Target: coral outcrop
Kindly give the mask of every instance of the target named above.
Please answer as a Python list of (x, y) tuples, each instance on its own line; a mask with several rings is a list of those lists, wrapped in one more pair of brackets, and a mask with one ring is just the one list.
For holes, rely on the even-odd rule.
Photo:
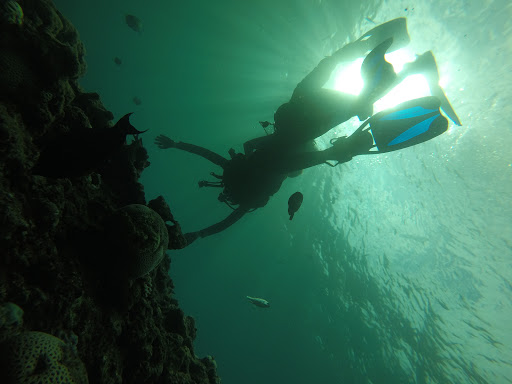
[(118, 264), (114, 266), (116, 273), (120, 273), (128, 279), (133, 279), (141, 277), (150, 272), (159, 265), (165, 255), (169, 240), (168, 232), (165, 224), (163, 220), (156, 212), (144, 205), (140, 204), (131, 204), (120, 209), (115, 213), (109, 221), (108, 230), (111, 249), (121, 256)]
[[(85, 92), (76, 81), (85, 73), (84, 48), (74, 27), (59, 13), (50, 0), (18, 0), (18, 4), (23, 11), (22, 24), (11, 17), (0, 19), (0, 232), (0, 347), (4, 352), (1, 364), (16, 367), (20, 360), (9, 360), (5, 354), (35, 359), (21, 364), (46, 375), (40, 382), (49, 377), (69, 377), (76, 383), (82, 382), (63, 361), (71, 357), (72, 366), (84, 365), (83, 377), (93, 383), (218, 383), (215, 362), (210, 357), (198, 358), (194, 352), (195, 329), (193, 320), (182, 312), (173, 296), (173, 284), (169, 277), (170, 259), (162, 249), (168, 241), (170, 249), (181, 248), (186, 242), (163, 197), (146, 204), (143, 186), (137, 181), (145, 167), (149, 166), (147, 153), (140, 138), (125, 146), (97, 169), (81, 177), (67, 178), (50, 178), (34, 175), (32, 170), (45, 144), (74, 129), (110, 129), (113, 116), (102, 104), (98, 94)], [(118, 213), (127, 212), (128, 223), (141, 230), (136, 244), (140, 247), (130, 260), (129, 282), (114, 278), (118, 261), (116, 249), (108, 246), (109, 224)], [(129, 224), (115, 234), (128, 239)], [(15, 373), (13, 380), (24, 382)]]
[(24, 332), (11, 337), (0, 345), (0, 365), (5, 382), (11, 384), (88, 384), (86, 369), (73, 348), (57, 337), (41, 332)]

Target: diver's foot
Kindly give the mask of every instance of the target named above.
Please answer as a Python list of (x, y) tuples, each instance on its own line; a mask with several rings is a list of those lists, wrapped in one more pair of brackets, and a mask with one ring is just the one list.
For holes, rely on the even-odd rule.
[(331, 140), (332, 147), (329, 150), (329, 160), (335, 160), (341, 163), (348, 162), (355, 156), (362, 154), (368, 153), (374, 146), (373, 136), (371, 134), (368, 130), (364, 131), (360, 131), (358, 130), (348, 137), (341, 137)]
[(369, 130), (363, 131), (357, 131), (347, 138), (347, 142), (346, 144), (351, 155), (352, 156), (356, 156), (362, 154), (368, 153), (373, 146), (374, 146), (374, 142), (373, 137)]

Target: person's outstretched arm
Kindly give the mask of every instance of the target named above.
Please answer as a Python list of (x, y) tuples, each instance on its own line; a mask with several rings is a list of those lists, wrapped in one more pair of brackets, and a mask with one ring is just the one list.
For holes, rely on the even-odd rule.
[(202, 157), (219, 166), (224, 167), (228, 160), (214, 152), (205, 148), (192, 144), (181, 142), (177, 142), (164, 135), (158, 135), (155, 140), (155, 144), (161, 149), (165, 149), (174, 148), (189, 152), (197, 155)]
[(201, 230), (194, 232), (187, 233), (184, 235), (186, 239), (188, 244), (190, 244), (199, 238), (207, 237), (220, 232), (226, 229), (241, 219), (248, 210), (248, 208), (240, 207), (235, 210), (227, 217), (223, 220), (215, 224)]

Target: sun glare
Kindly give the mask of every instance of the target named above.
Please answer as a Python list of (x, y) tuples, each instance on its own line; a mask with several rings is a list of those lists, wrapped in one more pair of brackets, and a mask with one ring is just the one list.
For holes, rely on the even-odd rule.
[[(420, 75), (409, 76), (374, 104), (374, 114), (384, 109), (390, 108), (402, 102), (413, 99), (430, 95), (428, 84), (424, 76)], [(360, 93), (363, 87), (363, 80), (360, 73), (360, 70), (363, 59), (361, 58), (347, 65), (340, 66), (333, 79), (332, 88), (345, 93), (356, 95)], [(393, 65), (394, 71), (398, 74), (406, 63), (414, 61), (415, 55), (406, 49), (401, 49), (384, 56), (386, 60)]]

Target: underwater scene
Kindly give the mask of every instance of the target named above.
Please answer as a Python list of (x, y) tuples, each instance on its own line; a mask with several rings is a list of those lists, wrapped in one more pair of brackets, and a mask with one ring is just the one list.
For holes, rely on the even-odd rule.
[(512, 3), (505, 0), (361, 0), (154, 1), (0, 0), (0, 383), (202, 383), (501, 384), (512, 383), (512, 131), (507, 120), (512, 114)]

